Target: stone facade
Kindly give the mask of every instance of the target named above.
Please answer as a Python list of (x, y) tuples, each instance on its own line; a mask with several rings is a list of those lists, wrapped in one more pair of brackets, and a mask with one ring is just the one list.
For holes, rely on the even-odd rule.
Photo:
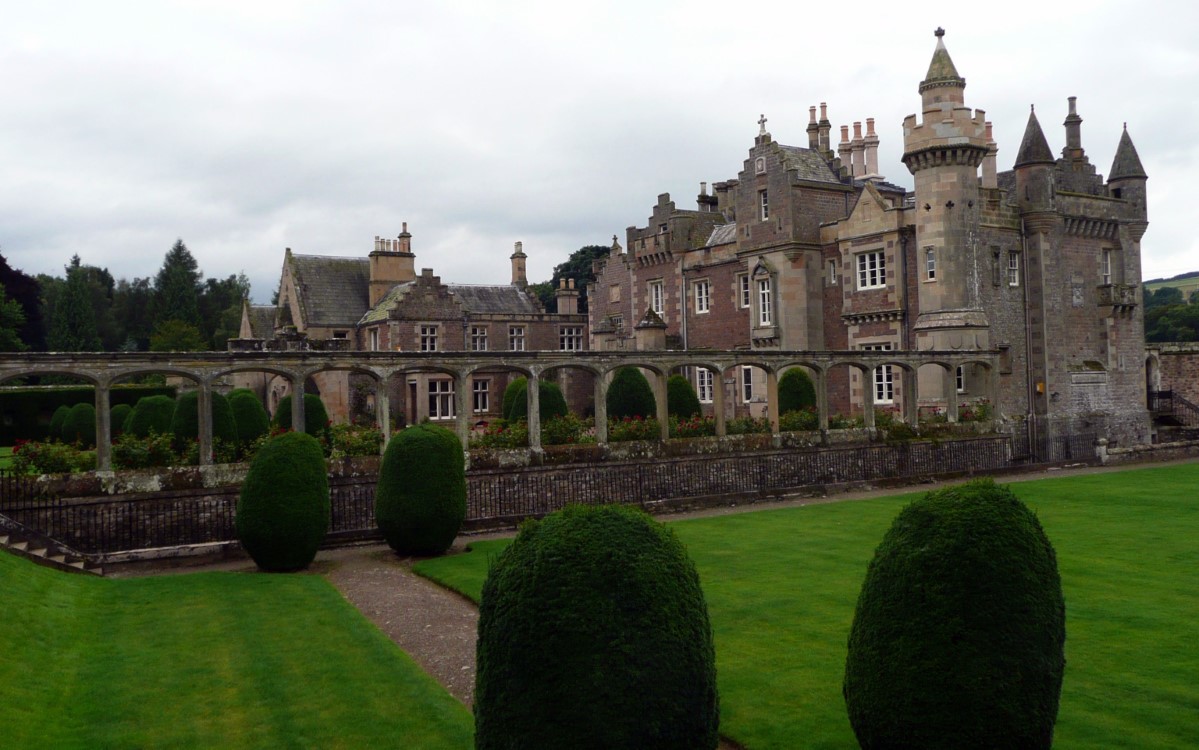
[[(831, 409), (849, 415), (871, 404), (899, 411), (955, 411), (957, 405), (988, 397), (1002, 415), (1027, 419), (1041, 437), (1098, 428), (1116, 443), (1135, 444), (1149, 441), (1140, 274), (1140, 241), (1147, 226), (1145, 173), (1127, 131), (1121, 134), (1108, 180), (1097, 173), (1081, 143), (1081, 120), (1073, 97), (1069, 98), (1062, 155), (1053, 156), (1035, 113), (1031, 114), (1012, 169), (999, 173), (991, 123), (983, 111), (966, 106), (965, 88), (939, 32), (926, 78), (918, 86), (922, 110), (903, 119), (904, 165), (914, 175), (915, 189), (909, 192), (879, 176), (874, 120), (842, 127), (835, 154), (826, 104), (811, 108), (807, 147), (786, 146), (773, 140), (763, 117), (742, 169), (734, 179), (701, 186), (695, 210), (679, 209), (667, 194), (659, 197), (646, 226), (627, 229), (625, 250), (615, 238), (610, 256), (597, 260), (590, 315), (594, 349), (628, 349), (637, 345), (631, 325), (651, 309), (665, 322), (667, 348), (832, 351), (854, 350), (986, 352), (997, 355), (998, 367), (972, 362), (954, 372), (941, 367), (886, 367), (870, 372), (846, 366), (822, 374)], [(764, 414), (765, 406), (754, 402), (767, 375), (762, 367), (717, 374), (727, 414)], [(715, 399), (703, 397), (712, 375), (691, 371), (706, 409), (714, 408)]]

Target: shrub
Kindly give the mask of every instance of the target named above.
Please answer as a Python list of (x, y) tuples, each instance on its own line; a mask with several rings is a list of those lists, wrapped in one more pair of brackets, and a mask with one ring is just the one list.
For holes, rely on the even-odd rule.
[(61, 440), (63, 423), (71, 407), (66, 405), (60, 405), (54, 412), (51, 418), (49, 430), (49, 440)]
[(73, 445), (56, 442), (48, 442), (26, 441), (18, 439), (12, 453), (12, 470), (19, 474), (46, 474), (90, 471), (96, 469), (96, 452), (82, 450)]
[(96, 415), (94, 407), (88, 403), (79, 403), (71, 407), (63, 421), (62, 430), (63, 443), (78, 444), (85, 448), (91, 448), (95, 446), (95, 425)]
[(676, 374), (669, 377), (667, 383), (667, 393), (668, 411), (670, 416), (683, 420), (700, 415), (702, 411), (698, 397), (690, 381), (681, 375)]
[(254, 393), (247, 389), (237, 389), (230, 392), (226, 398), (233, 415), (238, 443), (244, 447), (270, 431), (270, 419), (262, 403)]
[(112, 443), (112, 461), (115, 469), (135, 469), (170, 466), (178, 463), (178, 457), (173, 448), (172, 436), (168, 433), (154, 433), (145, 437), (138, 437), (130, 433), (123, 433)]
[(656, 417), (656, 401), (649, 383), (639, 369), (632, 367), (622, 367), (616, 373), (607, 391), (607, 409), (609, 417), (615, 419), (638, 417), (645, 418)]
[(696, 415), (687, 419), (678, 419), (671, 416), (669, 428), (671, 438), (686, 438), (715, 436), (715, 418)]
[[(170, 427), (170, 431), (174, 437), (176, 450), (185, 451), (188, 445), (198, 439), (199, 430), (198, 417), (198, 392), (193, 390), (181, 394), (176, 401)], [(238, 442), (238, 431), (232, 410), (223, 395), (213, 392), (210, 394), (212, 427), (212, 435), (214, 442), (219, 441), (230, 446), (236, 446)]]
[[(304, 394), (305, 432), (317, 438), (327, 438), (330, 422), (323, 401), (316, 394)], [(288, 395), (281, 399), (276, 410), (272, 424), (286, 430), (292, 429), (292, 396)]]
[(986, 478), (931, 493), (902, 509), (876, 551), (862, 586), (849, 639), (844, 688), (850, 722), (862, 748), (916, 747), (925, 748), (1050, 748), (1064, 670), (1065, 608), (1054, 550), (1034, 514), (1007, 489)]
[(640, 417), (626, 417), (619, 419), (609, 419), (608, 442), (618, 442), (642, 440), (661, 440), (660, 424), (657, 419), (653, 418), (644, 419)]
[(768, 418), (756, 418), (747, 416), (729, 419), (726, 423), (726, 434), (731, 435), (747, 434), (768, 433), (772, 430)]
[(127, 421), (132, 412), (133, 407), (128, 404), (118, 404), (110, 408), (110, 432), (113, 437), (118, 437), (124, 432), (124, 428)]
[[(539, 412), (542, 423), (555, 418), (566, 416), (569, 412), (564, 396), (559, 386), (551, 381), (539, 380)], [(515, 421), (527, 418), (528, 411), (527, 404), (527, 379), (521, 378), (516, 381), (521, 383), (525, 386), (513, 395), (506, 418), (510, 421)]]
[(790, 411), (780, 414), (780, 431), (809, 431), (819, 429), (819, 416), (815, 407), (810, 406), (799, 410)]
[(778, 381), (778, 388), (779, 414), (816, 407), (816, 396), (814, 383), (806, 372), (799, 368), (793, 368), (786, 371)]
[(717, 747), (718, 705), (713, 638), (696, 568), (674, 534), (639, 510), (625, 506), (573, 506), (538, 521), (526, 521), (514, 542), (494, 561), (482, 591), (478, 629), (475, 709), (477, 749), (582, 747), (711, 749)]
[(455, 433), (436, 425), (423, 424), (402, 430), (388, 444), (380, 466), (375, 505), (376, 522), (387, 542), (396, 552), (405, 555), (433, 555), (442, 553), (451, 546), (465, 518), (466, 504), (465, 460), (461, 442)]
[(501, 406), (501, 416), (506, 420), (512, 421), (510, 415), (513, 403), (518, 394), (526, 394), (525, 398), (527, 398), (527, 378), (523, 377), (518, 377), (509, 383), (505, 389), (502, 399)]
[(140, 398), (132, 411), (124, 430), (138, 437), (146, 437), (152, 433), (167, 434), (171, 432), (171, 423), (174, 412), (174, 400), (164, 394)]
[(509, 424), (506, 420), (499, 419), (490, 422), (484, 432), (472, 434), (469, 443), (470, 449), (507, 449), (527, 447), (528, 443), (527, 424), (524, 420)]
[(584, 419), (572, 414), (557, 416), (543, 421), (541, 427), (542, 445), (576, 444), (586, 442), (594, 442), (593, 423), (592, 418)]
[(288, 432), (268, 440), (258, 452), (248, 470), (236, 508), (235, 524), (238, 538), (255, 563), (263, 570), (284, 572), (305, 568), (311, 563), (327, 531), (330, 520), (330, 498), (325, 463), (321, 448), (316, 439), (303, 433)]
[(384, 434), (376, 426), (337, 424), (330, 427), (330, 458), (337, 459), (354, 456), (379, 456)]

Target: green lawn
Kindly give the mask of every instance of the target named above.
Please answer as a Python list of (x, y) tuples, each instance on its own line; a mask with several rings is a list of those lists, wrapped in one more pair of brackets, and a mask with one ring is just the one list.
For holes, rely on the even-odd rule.
[(13, 447), (0, 447), (0, 469), (6, 469), (11, 468), (12, 460), (12, 455)]
[[(1199, 464), (1015, 483), (1013, 488), (1038, 514), (1057, 551), (1067, 601), (1067, 668), (1055, 748), (1199, 748), (1199, 495)], [(858, 590), (874, 548), (909, 495), (683, 521), (672, 524), (699, 567), (715, 631), (722, 706), (722, 732), (754, 750), (855, 747), (840, 691), (847, 637)], [(475, 543), (473, 553), (421, 562), (418, 571), (477, 600), (488, 562), (507, 541)]]
[(141, 579), (101, 579), (55, 572), (0, 551), (0, 589), (3, 593), (0, 640), (0, 744), (6, 747), (94, 748), (471, 748), (472, 715), (351, 606), (321, 576), (208, 573)]

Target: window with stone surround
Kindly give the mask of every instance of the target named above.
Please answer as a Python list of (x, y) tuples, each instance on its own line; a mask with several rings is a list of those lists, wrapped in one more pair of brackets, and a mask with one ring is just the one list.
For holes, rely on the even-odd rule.
[(739, 308), (750, 308), (752, 300), (752, 290), (750, 278), (748, 274), (739, 274), (737, 277), (738, 301)]
[(710, 285), (709, 280), (705, 279), (694, 282), (695, 313), (704, 314), (710, 312)]
[(486, 327), (476, 326), (472, 326), (470, 330), (470, 339), (471, 351), (488, 351), (488, 333)]
[(758, 327), (768, 327), (773, 325), (773, 291), (772, 278), (768, 277), (756, 279), (757, 288), (758, 306)]
[(966, 375), (965, 366), (958, 365), (956, 369), (955, 378), (956, 391), (959, 393), (966, 393)]
[(525, 351), (525, 326), (509, 326), (509, 351)]
[[(882, 365), (873, 369), (872, 376), (872, 381), (874, 389), (874, 404), (891, 404), (894, 400), (894, 384), (892, 367), (888, 365)], [(892, 347), (888, 342), (880, 344), (868, 344), (861, 347), (865, 351), (890, 351)]]
[(1101, 284), (1109, 286), (1112, 282), (1112, 264), (1111, 262), (1112, 252), (1110, 248), (1102, 248), (1100, 261), (1101, 279)]
[(368, 349), (371, 351), (378, 351), (380, 346), (379, 335), (379, 330), (376, 326), (375, 328), (370, 328), (368, 332)]
[(560, 328), (560, 350), (565, 351), (582, 351), (582, 327), (578, 326), (564, 326)]
[(856, 258), (858, 285), (859, 290), (879, 288), (886, 286), (886, 262), (884, 250), (859, 253)]
[(748, 403), (753, 400), (753, 372), (754, 368), (751, 366), (741, 366), (741, 393), (743, 402)]
[(1020, 285), (1020, 279), (1019, 254), (1015, 251), (1009, 251), (1008, 256), (1007, 273), (1008, 285), (1011, 287), (1016, 287)]
[(419, 351), (426, 352), (431, 352), (438, 351), (438, 326), (434, 325), (419, 325)]
[(713, 399), (713, 383), (714, 379), (712, 371), (704, 368), (697, 368), (695, 372), (696, 388), (698, 398), (701, 403), (712, 403)]
[(664, 287), (662, 279), (649, 282), (648, 288), (650, 301), (650, 307), (654, 312), (660, 316), (664, 314)]
[(443, 420), (455, 418), (453, 384), (451, 380), (428, 380), (429, 418), (433, 420)]
[(829, 260), (827, 264), (827, 276), (826, 280), (828, 285), (832, 286), (838, 284), (838, 261), (834, 259), (835, 260)]
[(473, 402), (472, 406), (475, 413), (485, 413), (489, 411), (490, 380), (483, 380), (477, 379), (473, 381), (472, 390)]
[(925, 247), (925, 262), (926, 280), (932, 281), (937, 279), (936, 258), (935, 249), (931, 247)]
[(769, 205), (768, 190), (760, 190), (758, 192), (759, 200), (760, 218), (763, 222), (769, 219)]

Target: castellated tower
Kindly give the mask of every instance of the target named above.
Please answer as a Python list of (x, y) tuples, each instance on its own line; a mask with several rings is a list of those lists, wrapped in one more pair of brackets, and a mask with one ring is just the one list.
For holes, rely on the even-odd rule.
[(967, 108), (964, 101), (965, 79), (959, 75), (943, 42), (944, 30), (936, 29), (937, 44), (927, 74), (919, 89), (922, 99), (921, 119), (911, 114), (904, 121), (904, 163), (915, 178), (915, 254), (921, 263), (935, 263), (937, 283), (918, 285), (919, 314), (914, 326), (917, 349), (990, 349), (988, 320), (979, 294), (987, 272), (979, 241), (979, 167), (988, 155), (989, 143), (984, 111)]

